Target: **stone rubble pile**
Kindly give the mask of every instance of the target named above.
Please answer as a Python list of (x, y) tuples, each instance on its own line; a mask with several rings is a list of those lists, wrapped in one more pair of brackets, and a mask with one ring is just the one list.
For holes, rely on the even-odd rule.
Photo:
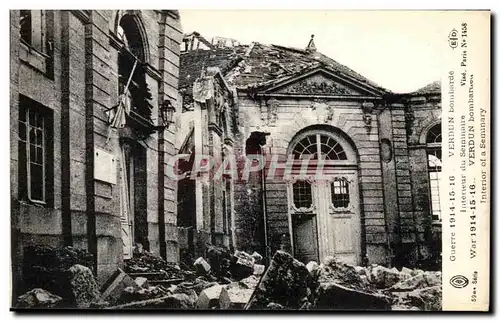
[(65, 280), (63, 285), (49, 289), (42, 286), (34, 286), (26, 293), (17, 298), (17, 306), (24, 308), (46, 308), (63, 307), (109, 309), (135, 309), (142, 308), (165, 309), (197, 309), (201, 310), (228, 309), (262, 310), (267, 309), (294, 310), (305, 309), (334, 310), (419, 310), (432, 311), (441, 309), (441, 272), (425, 271), (403, 267), (399, 270), (374, 264), (366, 267), (349, 265), (338, 261), (333, 257), (326, 257), (321, 265), (314, 261), (304, 264), (283, 251), (276, 251), (267, 269), (260, 254), (237, 251), (231, 254), (227, 249), (211, 246), (207, 249), (205, 257), (199, 257), (190, 268), (165, 262), (162, 258), (144, 250), (134, 253), (134, 258), (126, 262), (124, 271), (120, 269), (99, 289), (91, 269), (78, 263), (60, 271), (65, 277), (56, 277), (54, 282)]
[(133, 257), (129, 260), (125, 260), (125, 272), (130, 274), (151, 273), (158, 273), (162, 279), (184, 279), (188, 274), (188, 277), (192, 275), (192, 271), (184, 271), (176, 264), (167, 262), (161, 257), (142, 249), (142, 246), (138, 245), (134, 251)]

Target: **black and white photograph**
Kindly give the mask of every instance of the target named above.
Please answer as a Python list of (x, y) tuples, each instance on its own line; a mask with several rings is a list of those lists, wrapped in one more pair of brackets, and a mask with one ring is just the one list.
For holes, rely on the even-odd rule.
[[(170, 311), (174, 310), (441, 311), (444, 283), (463, 293), (472, 289), (475, 276), (460, 272), (443, 278), (443, 260), (455, 261), (454, 231), (452, 235), (452, 253), (443, 254), (443, 228), (455, 227), (448, 217), (454, 181), (443, 171), (451, 154), (449, 117), (442, 117), (462, 80), (472, 91), (474, 77), (458, 69), (445, 78), (442, 48), (454, 49), (456, 30), (439, 23), (440, 11), (236, 10), (11, 10), (10, 15), (10, 266), (11, 310), (53, 309)], [(457, 51), (469, 25), (456, 25)], [(488, 105), (473, 114), (478, 119), (489, 113)], [(467, 217), (472, 209), (467, 186)], [(471, 158), (469, 126), (467, 156)], [(460, 207), (460, 192), (457, 188), (457, 214)], [(463, 54), (458, 66), (468, 63)], [(478, 164), (482, 147), (477, 143)], [(480, 174), (475, 183), (480, 194)], [(447, 92), (446, 105), (441, 94)]]

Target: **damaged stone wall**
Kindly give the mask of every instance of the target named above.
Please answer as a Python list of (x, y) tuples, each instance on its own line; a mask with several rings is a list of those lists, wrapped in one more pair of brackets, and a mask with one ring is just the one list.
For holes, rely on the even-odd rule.
[(416, 248), (418, 255), (418, 264), (425, 268), (436, 268), (435, 265), (440, 264), (441, 244), (441, 223), (433, 222), (432, 218), (427, 154), (426, 147), (426, 136), (430, 128), (441, 123), (441, 101), (440, 92), (426, 95), (413, 95), (409, 100), (407, 114), (408, 138), (408, 149), (412, 182), (413, 204), (417, 237)]
[[(242, 137), (248, 137), (252, 131), (258, 130), (270, 133), (266, 149), (269, 154), (279, 155), (286, 160), (288, 145), (297, 132), (309, 126), (320, 125), (325, 125), (340, 129), (353, 141), (358, 154), (361, 213), (362, 232), (360, 236), (365, 245), (367, 257), (371, 263), (377, 263), (386, 264), (387, 251), (386, 224), (384, 213), (384, 199), (380, 155), (377, 114), (374, 112), (368, 125), (360, 102), (336, 100), (334, 99), (322, 101), (327, 108), (313, 108), (317, 102), (310, 99), (279, 99), (275, 117), (276, 121), (269, 123), (270, 118), (265, 100), (256, 101), (240, 95), (239, 100), (239, 120)], [(287, 183), (268, 180), (266, 184), (267, 190), (266, 195), (268, 200), (267, 209), (268, 244), (274, 251), (279, 246), (290, 247), (291, 240), (288, 217), (288, 203), (286, 195), (287, 191)], [(243, 221), (247, 218), (238, 218)]]
[[(230, 170), (218, 173), (226, 156), (230, 157), (233, 153), (235, 127), (233, 122), (235, 101), (232, 91), (227, 85), (216, 67), (207, 71), (203, 70), (203, 75), (196, 79), (192, 88), (194, 100), (190, 103), (190, 108), (183, 110), (180, 120), (184, 126), (177, 134), (177, 144), (183, 153), (191, 153), (191, 159), (188, 166), (185, 180), (194, 180), (190, 183), (182, 182), (179, 197), (185, 197), (179, 202), (185, 202), (188, 196), (195, 194), (194, 205), (190, 208), (197, 213), (187, 213), (184, 206), (178, 206), (178, 216), (192, 215), (193, 219), (191, 226), (178, 227), (183, 238), (182, 249), (187, 262), (205, 253), (208, 244), (232, 248), (234, 244), (232, 236), (234, 229), (233, 212), (234, 196)], [(213, 162), (213, 167), (209, 170), (202, 170), (198, 173), (193, 173), (199, 167), (203, 167), (201, 156), (208, 156), (207, 164)]]
[[(23, 279), (20, 269), (23, 259), (23, 249), (29, 245), (45, 245), (60, 246), (64, 244), (87, 249), (96, 256), (94, 270), (101, 283), (123, 263), (119, 202), (120, 186), (118, 176), (121, 164), (117, 165), (116, 184), (94, 179), (94, 148), (99, 148), (117, 156), (119, 148), (118, 131), (112, 131), (108, 142), (108, 129), (106, 109), (114, 106), (118, 101), (118, 52), (120, 45), (116, 41), (116, 28), (120, 18), (125, 14), (135, 15), (144, 32), (148, 63), (146, 79), (152, 94), (153, 120), (157, 124), (159, 117), (158, 106), (167, 98), (178, 108), (178, 85), (179, 47), (182, 37), (180, 22), (176, 13), (161, 11), (47, 11), (47, 33), (50, 37), (50, 52), (44, 64), (40, 64), (40, 55), (19, 39), (19, 10), (13, 10), (10, 17), (11, 27), (11, 179), (13, 254), (14, 284)], [(18, 145), (18, 125), (19, 95), (23, 95), (44, 106), (51, 114), (53, 138), (49, 147), (53, 152), (53, 161), (48, 164), (52, 173), (47, 179), (52, 189), (44, 206), (37, 206), (19, 196)], [(150, 249), (172, 261), (178, 261), (177, 239), (175, 218), (176, 185), (163, 179), (166, 156), (175, 154), (174, 139), (175, 126), (171, 126), (163, 135), (153, 135), (146, 140), (147, 152), (145, 167), (147, 182), (146, 216)], [(160, 221), (164, 225), (163, 230), (159, 225)]]
[(405, 111), (403, 104), (393, 103), (390, 107), (391, 111), (393, 146), (393, 152), (395, 165), (394, 168), (396, 175), (395, 183), (394, 187), (397, 191), (397, 203), (393, 206), (397, 206), (399, 214), (398, 238), (399, 242), (394, 244), (394, 256), (392, 264), (398, 266), (404, 263), (414, 265), (416, 261), (416, 254), (412, 250), (416, 240), (414, 216), (412, 205), (412, 199), (411, 182), (409, 166), (409, 157), (408, 152)]

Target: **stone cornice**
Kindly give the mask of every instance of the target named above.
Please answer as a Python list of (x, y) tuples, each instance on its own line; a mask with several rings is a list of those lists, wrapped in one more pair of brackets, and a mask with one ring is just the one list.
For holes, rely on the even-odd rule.
[(70, 10), (73, 15), (78, 18), (81, 22), (85, 24), (90, 23), (90, 10)]

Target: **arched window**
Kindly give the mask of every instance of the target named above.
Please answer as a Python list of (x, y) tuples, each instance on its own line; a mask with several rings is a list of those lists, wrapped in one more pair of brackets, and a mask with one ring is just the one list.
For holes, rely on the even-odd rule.
[(441, 221), (440, 195), (439, 184), (442, 177), (442, 147), (441, 124), (437, 124), (430, 128), (426, 137), (426, 144), (428, 167), (429, 181), (431, 204), (431, 212), (433, 221)]
[(328, 135), (318, 133), (306, 136), (296, 144), (293, 150), (293, 154), (295, 159), (302, 159), (306, 155), (310, 155), (311, 159), (316, 160), (318, 159), (318, 154), (321, 159), (328, 160), (347, 160), (347, 156), (342, 146), (333, 138)]

